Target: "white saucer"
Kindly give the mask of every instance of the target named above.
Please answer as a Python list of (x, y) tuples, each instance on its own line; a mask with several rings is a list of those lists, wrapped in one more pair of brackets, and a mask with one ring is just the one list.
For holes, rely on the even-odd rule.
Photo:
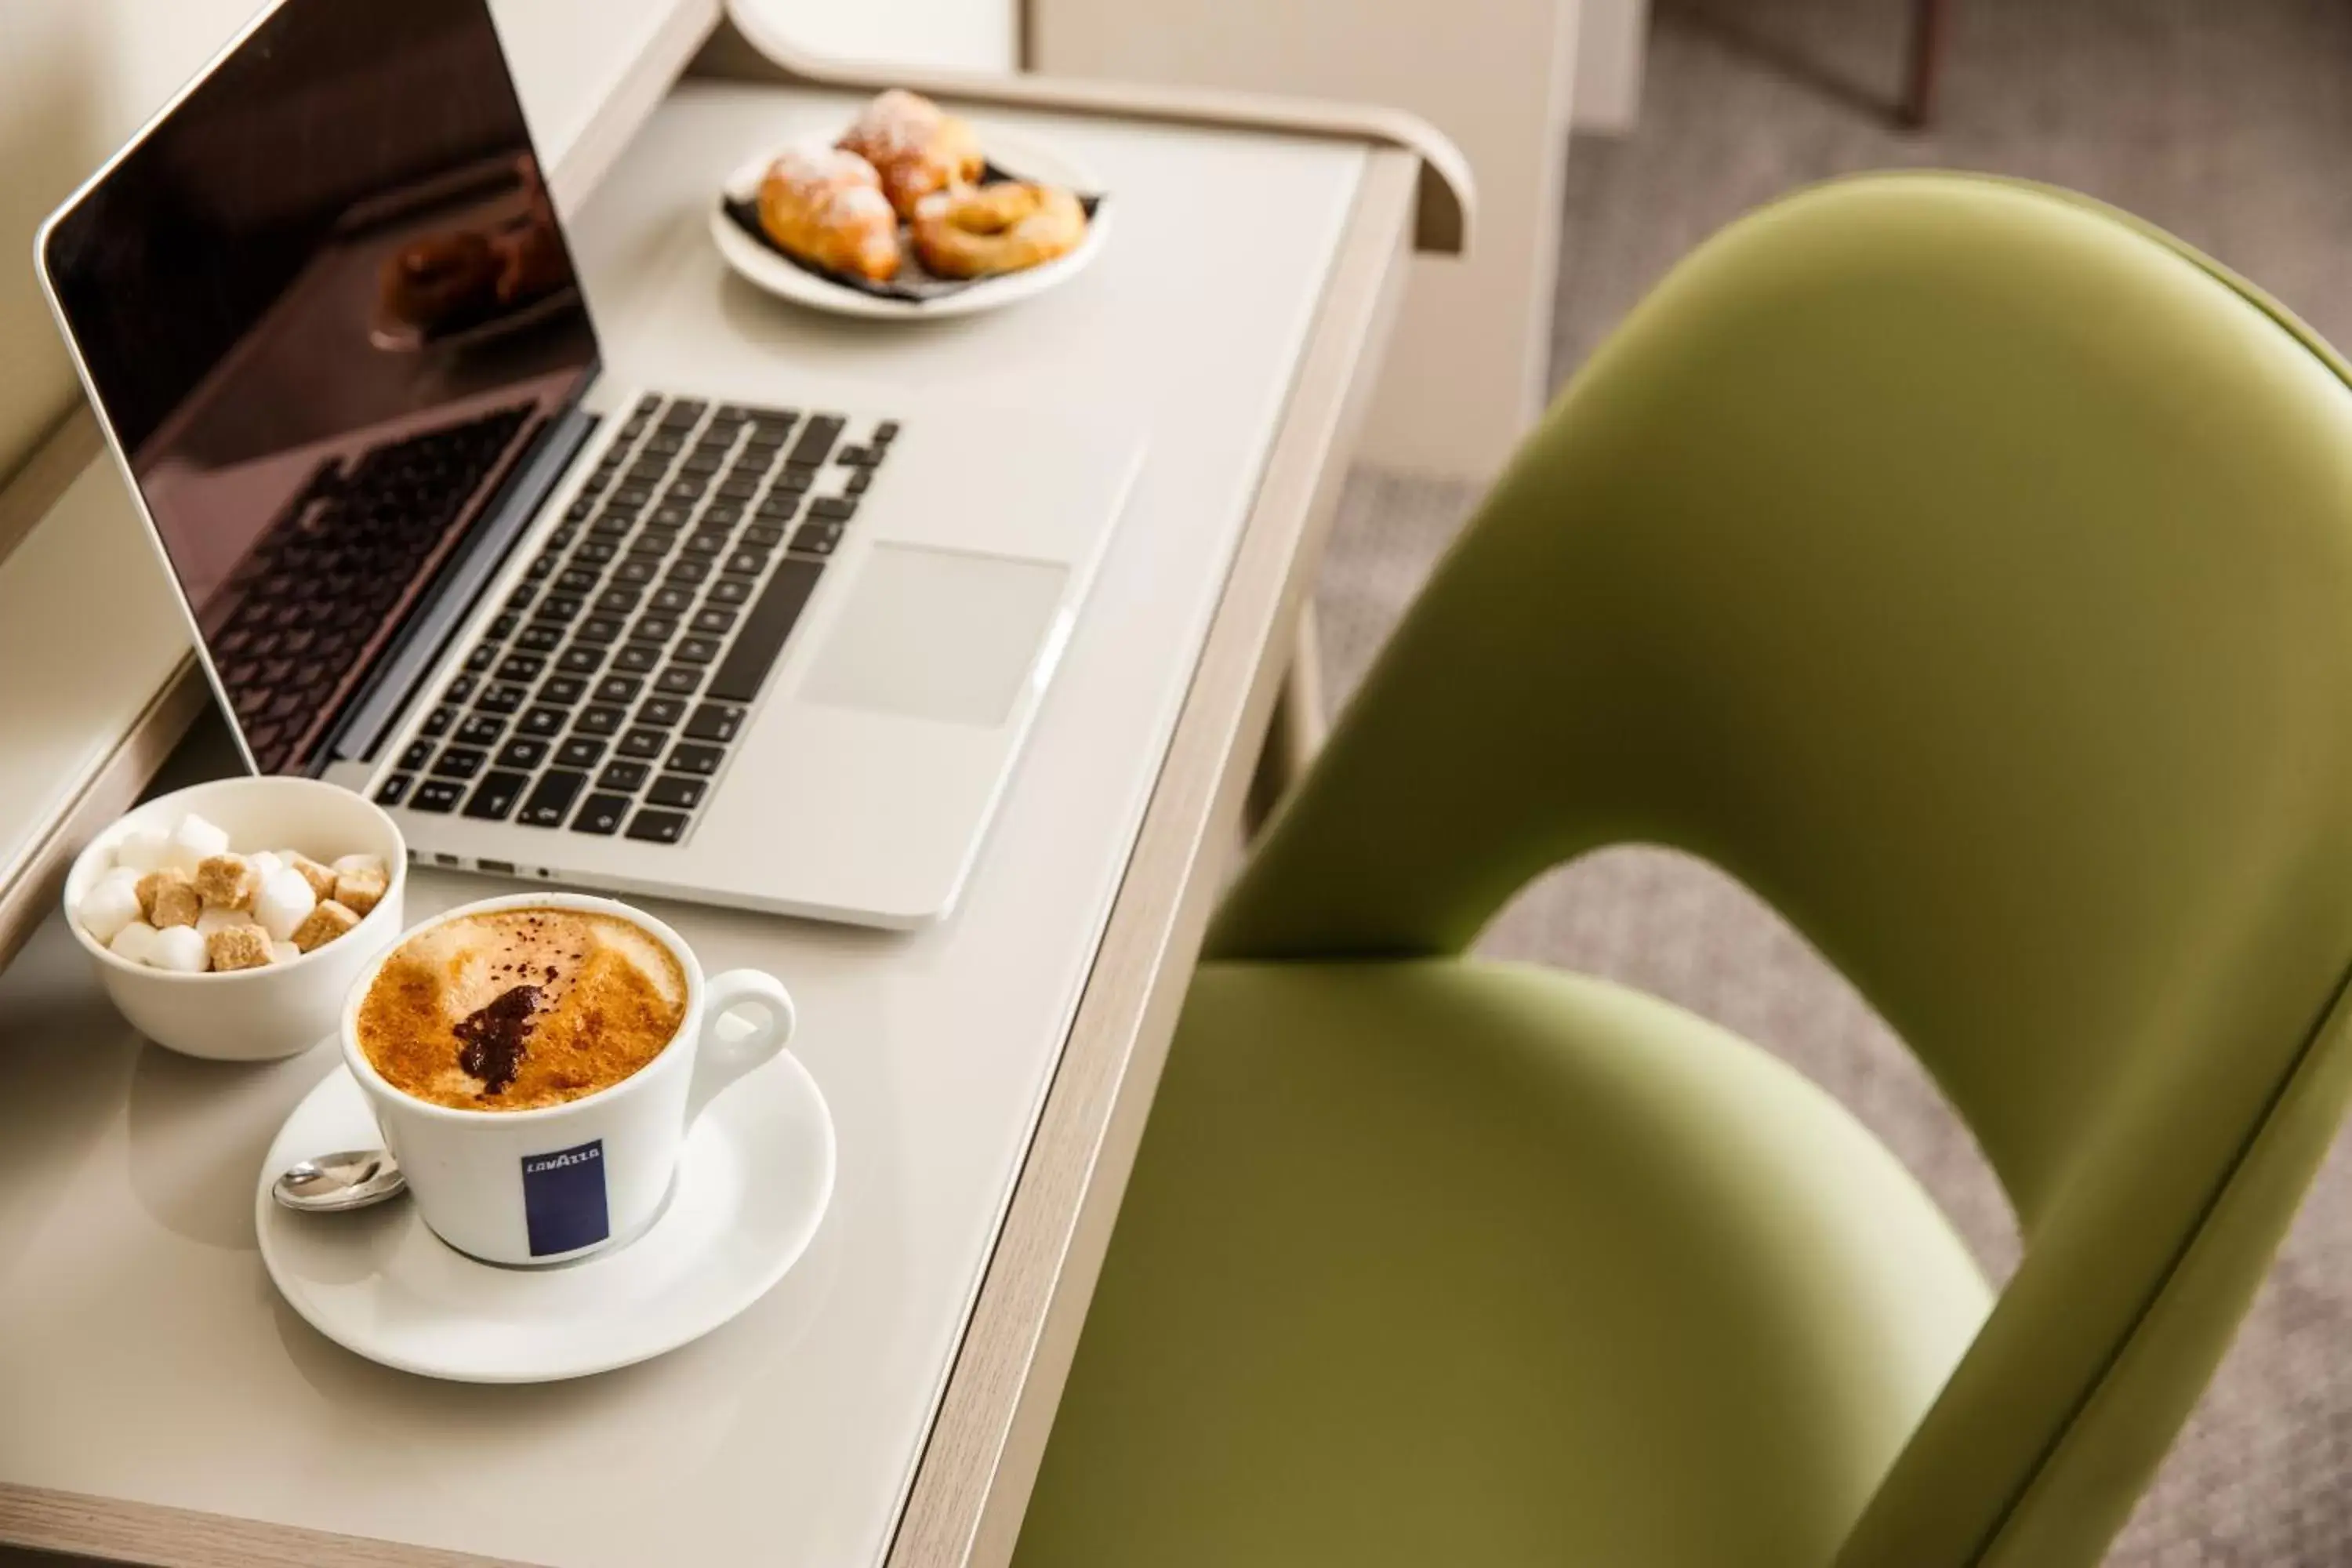
[[(902, 320), (936, 319), (991, 310), (1041, 293), (1068, 280), (1091, 262), (1106, 242), (1114, 202), (1107, 200), (1090, 219), (1085, 237), (1070, 254), (1028, 269), (982, 279), (957, 290), (924, 300), (895, 300), (865, 293), (796, 266), (743, 231), (728, 214), (726, 202), (751, 200), (775, 153), (770, 153), (742, 164), (729, 176), (709, 212), (709, 231), (724, 260), (747, 280), (779, 297), (834, 313), (872, 319)], [(1086, 164), (1046, 142), (1006, 130), (975, 122), (975, 132), (992, 164), (1018, 177), (1092, 195), (1103, 188)]]
[(270, 1277), (290, 1305), (325, 1336), (368, 1359), (420, 1375), (475, 1383), (541, 1383), (600, 1373), (667, 1352), (715, 1330), (753, 1304), (795, 1264), (814, 1236), (829, 1202), (835, 1173), (835, 1131), (822, 1092), (789, 1051), (720, 1093), (691, 1127), (669, 1205), (649, 1231), (630, 1245), (554, 1268), (513, 1270), (476, 1262), (446, 1247), (425, 1228), (408, 1197), (351, 1214), (292, 1214), (271, 1201), (268, 1185), (278, 1172), (306, 1156), (381, 1143), (372, 1112), (348, 1068), (340, 1066), (298, 1106), (274, 1142), (260, 1174), (255, 1210), (260, 1250)]

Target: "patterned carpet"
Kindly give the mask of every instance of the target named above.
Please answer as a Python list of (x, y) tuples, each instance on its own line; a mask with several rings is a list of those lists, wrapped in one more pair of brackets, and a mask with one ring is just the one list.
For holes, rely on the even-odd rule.
[[(1676, 258), (1733, 216), (1786, 189), (1841, 172), (1894, 164), (1947, 164), (2030, 175), (2084, 190), (2161, 223), (2266, 286), (2340, 343), (2352, 334), (2352, 8), (2328, 0), (1958, 0), (1937, 128), (1916, 137), (1891, 131), (1880, 108), (1895, 79), (1906, 5), (1901, 0), (1659, 0), (1640, 128), (1624, 141), (1577, 140), (1570, 161), (1561, 288), (1554, 328), (1554, 377), (1563, 379)], [(1563, 869), (1525, 892), (1488, 934), (1487, 949), (1612, 976), (1690, 1006), (1780, 1053), (1832, 1090), (1908, 1163), (1998, 1278), (2012, 1268), (2018, 1241), (2003, 1198), (1965, 1131), (1890, 1032), (1793, 932), (1737, 885), (1703, 865), (1660, 851), (1619, 848)], [(2352, 1156), (2339, 1142), (2231, 1354), (2109, 1562), (2132, 1568), (2352, 1564)], [(1318, 597), (1335, 702), (1350, 688), (1475, 499), (1464, 487), (1365, 471), (1352, 480)]]

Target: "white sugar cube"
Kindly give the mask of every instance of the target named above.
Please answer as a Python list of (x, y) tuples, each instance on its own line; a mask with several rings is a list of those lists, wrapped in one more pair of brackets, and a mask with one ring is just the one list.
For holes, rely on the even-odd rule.
[(163, 864), (193, 873), (199, 863), (208, 857), (227, 853), (230, 840), (225, 830), (194, 814), (184, 816), (173, 833), (163, 857)]
[(195, 930), (208, 939), (214, 931), (230, 926), (257, 923), (249, 911), (206, 906), (199, 914), (195, 922)]
[(110, 872), (84, 891), (75, 909), (76, 918), (92, 939), (103, 944), (110, 942), (125, 926), (139, 919), (142, 911), (136, 888), (136, 873), (125, 872), (121, 877)]
[(153, 967), (173, 972), (194, 973), (205, 972), (209, 964), (206, 940), (193, 925), (168, 928), (156, 932), (147, 962)]
[(153, 946), (159, 934), (156, 929), (142, 921), (135, 920), (121, 927), (108, 944), (110, 951), (117, 956), (133, 963), (147, 964), (152, 961)]
[(301, 956), (301, 951), (290, 941), (273, 941), (270, 944), (270, 960), (272, 963), (289, 963)]
[(262, 882), (251, 912), (274, 942), (289, 940), (294, 930), (310, 914), (317, 900), (310, 881), (292, 867), (284, 867)]
[(286, 863), (278, 854), (268, 851), (260, 851), (247, 857), (247, 861), (255, 869), (260, 880), (265, 881), (277, 871), (282, 868)]
[(163, 828), (149, 826), (131, 829), (114, 845), (114, 863), (117, 868), (127, 868), (138, 875), (154, 869), (163, 864), (171, 841), (171, 835)]

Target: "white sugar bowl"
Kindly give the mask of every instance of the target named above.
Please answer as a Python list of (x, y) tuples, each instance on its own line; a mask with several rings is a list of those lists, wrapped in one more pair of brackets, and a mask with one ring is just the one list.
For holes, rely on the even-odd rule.
[[(145, 802), (99, 835), (78, 857), (68, 876), (63, 898), (67, 920), (116, 1008), (150, 1040), (187, 1056), (223, 1060), (266, 1060), (296, 1055), (335, 1032), (345, 995), (361, 973), (402, 931), (407, 850), (398, 828), (384, 812), (361, 795), (338, 786), (298, 776), (246, 776), (199, 784)], [(299, 954), (250, 968), (190, 973), (135, 961), (111, 949), (83, 924), (84, 897), (116, 868), (118, 855), (129, 849), (136, 859), (155, 854), (155, 835), (172, 836), (192, 816), (220, 830), (229, 848), (245, 855), (294, 851), (324, 865), (353, 854), (377, 857), (386, 871), (386, 884), (377, 901), (344, 933)]]

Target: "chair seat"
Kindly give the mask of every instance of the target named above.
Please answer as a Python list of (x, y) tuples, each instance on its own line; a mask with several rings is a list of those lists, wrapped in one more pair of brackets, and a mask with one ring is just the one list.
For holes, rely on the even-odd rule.
[(1613, 984), (1526, 966), (1445, 960), (1202, 966), (1193, 984), (1020, 1540), (1021, 1568), (1234, 1568), (1389, 1564), (1825, 1565), (1990, 1310), (1986, 1283), (1940, 1212), (1890, 1154), (1839, 1106), (1776, 1058), (1694, 1016)]

